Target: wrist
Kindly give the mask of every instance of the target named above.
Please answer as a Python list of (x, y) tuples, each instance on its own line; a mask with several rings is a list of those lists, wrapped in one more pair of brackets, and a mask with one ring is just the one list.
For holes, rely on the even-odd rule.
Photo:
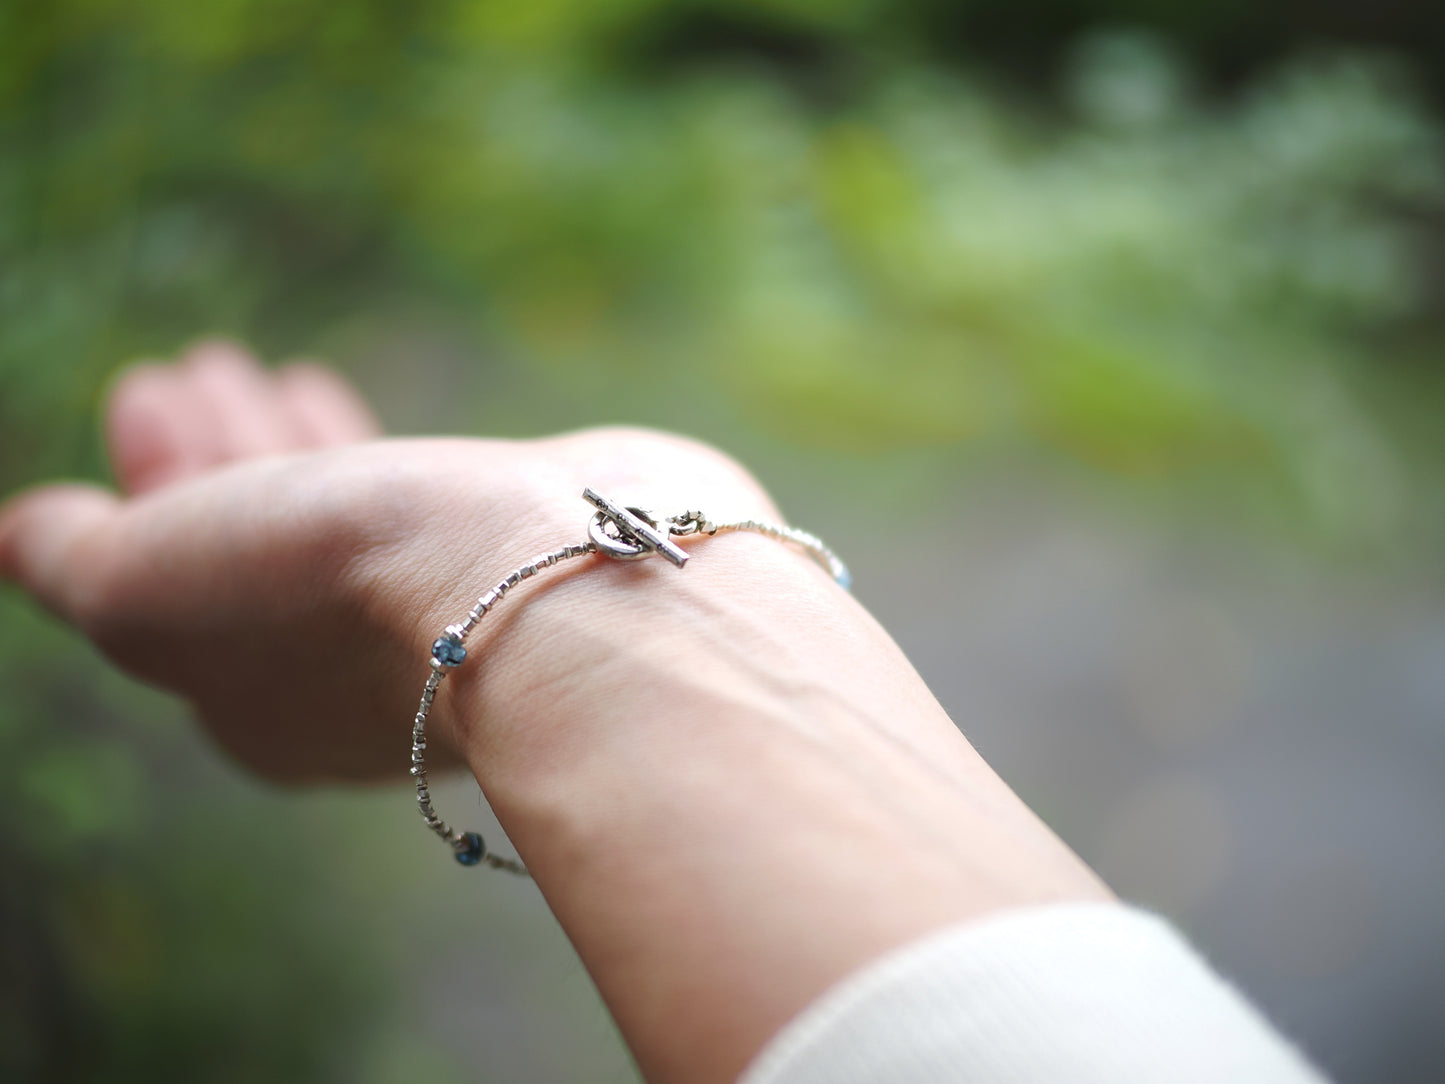
[[(748, 473), (725, 455), (688, 439), (646, 430), (598, 429), (538, 441), (432, 440), (379, 442), (338, 485), (349, 493), (344, 506), (356, 541), (342, 577), (347, 606), (385, 648), (380, 665), (398, 703), (415, 702), (417, 669), (444, 628), (461, 620), (481, 594), (526, 560), (587, 539), (588, 507), (579, 499), (584, 486), (596, 485), (626, 501), (669, 511), (698, 506), (734, 518), (779, 519), (771, 501)], [(570, 583), (586, 566), (614, 574), (599, 557), (584, 557), (551, 569), (520, 587), (513, 599), (485, 617), (467, 638), (467, 649), (476, 660), (453, 674), (447, 688), (457, 693), (477, 669), (494, 667), (494, 641), (504, 653), (514, 626), (523, 639), (553, 603), (571, 615), (585, 612), (573, 603)], [(428, 731), (440, 754), (462, 755), (462, 736), (454, 733), (463, 718), (506, 717), (508, 710), (458, 713), (450, 693), (441, 699)], [(539, 649), (563, 671), (577, 663), (570, 646), (564, 641), (539, 644)], [(579, 599), (596, 597), (584, 584)], [(729, 539), (729, 545), (747, 547), (749, 541)], [(661, 570), (647, 569), (641, 583)], [(405, 707), (386, 715), (406, 717)]]
[(639, 738), (655, 726), (677, 727), (696, 714), (714, 686), (754, 701), (768, 700), (771, 712), (790, 710), (786, 693), (777, 685), (783, 660), (800, 652), (808, 621), (837, 621), (857, 606), (805, 555), (758, 535), (738, 533), (681, 540), (691, 558), (682, 570), (657, 559), (622, 563), (595, 554), (578, 558), (521, 588), (522, 593), (487, 617), (471, 638), (478, 658), (447, 679), (447, 722), (459, 747), (501, 810), (513, 792), (532, 793), (543, 780), (611, 753), (617, 740)]

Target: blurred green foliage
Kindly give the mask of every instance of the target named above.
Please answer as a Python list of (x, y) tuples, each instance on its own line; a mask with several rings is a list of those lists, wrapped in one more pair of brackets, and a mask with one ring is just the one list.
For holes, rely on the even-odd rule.
[(12, 4), (0, 43), (0, 363), (9, 480), (75, 463), (90, 435), (26, 420), (82, 416), (112, 365), (218, 328), (279, 352), (327, 351), (425, 315), (493, 368), (632, 388), (667, 379), (681, 405), (720, 394), (749, 422), (819, 445), (858, 449), (993, 442), (1062, 447), (1106, 467), (1147, 475), (1202, 467), (1270, 477), (1326, 530), (1387, 537), (1440, 516), (1411, 498), (1415, 468), (1441, 451), (1432, 420), (1409, 409), (1440, 390), (1433, 262), (1445, 183), (1438, 123), (1413, 103), (1398, 68), (1344, 57), (1286, 67), (1224, 105), (1197, 96), (1186, 64), (1149, 36), (1096, 34), (1080, 40), (1054, 92), (1032, 105), (1002, 98), (956, 72), (918, 62), (901, 41), (863, 48), (889, 19), (881, 5), (744, 5), (755, 41), (660, 58), (644, 30), (665, 18), (655, 2), (328, 6), (235, 0), (222, 4)]
[[(92, 419), (107, 376), (126, 358), (167, 354), (202, 332), (237, 334), (272, 354), (319, 353), (350, 361), (366, 342), (438, 335), (486, 367), (488, 389), (583, 389), (595, 416), (756, 430), (847, 454), (912, 448), (960, 465), (971, 455), (1066, 456), (1157, 486), (1207, 484), (1235, 503), (1277, 506), (1325, 537), (1350, 542), (1442, 538), (1440, 228), (1445, 192), (1443, 126), (1390, 55), (1291, 53), (1220, 95), (1216, 6), (1183, 5), (1171, 39), (1099, 25), (1128, 6), (1038, 6), (1049, 64), (1029, 91), (946, 46), (960, 11), (996, 27), (1002, 6), (795, 0), (669, 5), (653, 0), (325, 4), (304, 0), (13, 0), (0, 7), (0, 485), (101, 469)], [(76, 690), (66, 639), (8, 598), (0, 631), (0, 845), (7, 858), (3, 1070), (126, 1079), (345, 1079), (336, 1045), (388, 1011), (377, 982), (387, 963), (345, 912), (346, 889), (301, 876), (316, 843), (292, 842), (267, 802), (228, 777), (199, 805), (195, 785), (158, 791), (149, 781), (206, 764), (134, 689)], [(247, 945), (286, 945), (295, 980), (278, 997)], [(308, 887), (284, 898), (256, 892), (257, 882), (293, 876)], [(478, 414), (505, 431), (515, 413)]]

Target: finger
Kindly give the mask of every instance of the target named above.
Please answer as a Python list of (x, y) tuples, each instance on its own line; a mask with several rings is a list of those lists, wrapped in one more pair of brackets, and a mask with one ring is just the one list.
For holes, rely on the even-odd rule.
[(222, 341), (208, 341), (188, 350), (183, 363), (182, 375), (198, 406), (214, 423), (220, 445), (222, 462), (301, 450), (306, 447), (305, 435), (297, 429), (283, 403), (276, 383), (248, 352), (233, 344)]
[(220, 459), (222, 450), (217, 432), (206, 412), (196, 410), (176, 368), (149, 362), (131, 367), (116, 380), (109, 397), (106, 413), (107, 442), (118, 484), (124, 493), (136, 495), (207, 470)]
[(0, 507), (0, 576), (19, 585), (48, 609), (72, 623), (81, 623), (91, 604), (98, 567), (91, 546), (117, 515), (121, 503), (115, 495), (92, 485), (60, 484), (36, 488), (12, 498)]
[(314, 447), (327, 447), (372, 439), (382, 434), (382, 427), (366, 402), (351, 384), (333, 370), (319, 364), (303, 362), (290, 364), (279, 371), (276, 378), (283, 406), (290, 414), (293, 424)]

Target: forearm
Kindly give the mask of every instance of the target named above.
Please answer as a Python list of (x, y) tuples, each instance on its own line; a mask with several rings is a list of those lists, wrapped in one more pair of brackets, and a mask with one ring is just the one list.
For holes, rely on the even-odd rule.
[(1108, 893), (991, 772), (958, 732), (890, 639), (855, 602), (798, 554), (775, 542), (749, 535), (697, 540), (697, 557), (681, 573), (657, 561), (625, 566), (591, 558), (591, 567), (536, 584), (529, 599), (483, 641), (481, 663), (448, 682), (449, 722), (499, 816), (588, 967), (649, 1080), (732, 1080), (767, 1038), (830, 983), (875, 956), (931, 929), (1001, 909), (1045, 900), (1103, 898)]

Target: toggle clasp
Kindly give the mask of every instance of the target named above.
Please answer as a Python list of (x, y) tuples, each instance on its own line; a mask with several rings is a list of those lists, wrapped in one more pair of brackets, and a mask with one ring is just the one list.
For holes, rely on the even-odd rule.
[(671, 529), (650, 513), (638, 508), (621, 506), (588, 487), (582, 496), (598, 510), (589, 523), (588, 536), (599, 552), (618, 560), (637, 560), (656, 552), (680, 569), (686, 562), (689, 554), (670, 539)]

